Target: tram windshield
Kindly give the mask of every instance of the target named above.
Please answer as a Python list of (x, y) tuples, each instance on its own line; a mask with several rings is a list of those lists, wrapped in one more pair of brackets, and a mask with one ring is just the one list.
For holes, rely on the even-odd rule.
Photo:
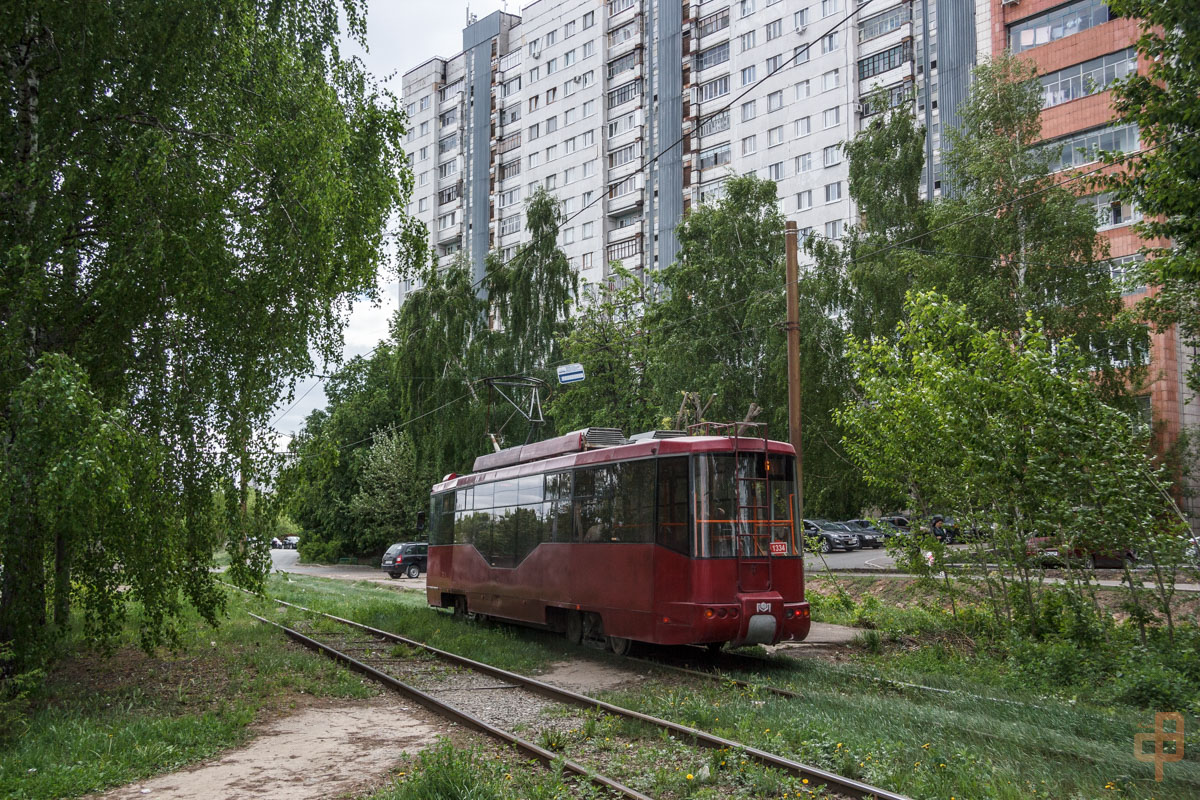
[(699, 557), (729, 557), (739, 554), (744, 557), (799, 556), (795, 520), (795, 457), (772, 454), (767, 458), (762, 452), (754, 453), (697, 455), (693, 460), (697, 539), (694, 553)]

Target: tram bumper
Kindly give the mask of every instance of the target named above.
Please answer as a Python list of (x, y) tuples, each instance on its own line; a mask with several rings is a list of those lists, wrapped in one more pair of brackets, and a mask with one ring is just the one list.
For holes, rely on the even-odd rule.
[(731, 640), (732, 645), (773, 644), (785, 639), (802, 639), (807, 635), (810, 623), (808, 603), (786, 603), (778, 593), (738, 595), (742, 622), (737, 637)]

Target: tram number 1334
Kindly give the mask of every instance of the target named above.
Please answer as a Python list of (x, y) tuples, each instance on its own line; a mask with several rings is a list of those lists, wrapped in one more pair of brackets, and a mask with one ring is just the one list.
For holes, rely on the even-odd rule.
[(772, 541), (770, 544), (770, 550), (773, 555), (786, 555), (788, 550), (786, 541)]

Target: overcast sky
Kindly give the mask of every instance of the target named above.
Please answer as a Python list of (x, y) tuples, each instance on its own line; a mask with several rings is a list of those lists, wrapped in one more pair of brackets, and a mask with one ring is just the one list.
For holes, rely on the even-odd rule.
[[(449, 57), (462, 50), (462, 32), (468, 11), (481, 18), (497, 10), (518, 13), (524, 2), (501, 2), (497, 0), (437, 0), (370, 0), (367, 24), (367, 52), (354, 43), (348, 43), (345, 55), (356, 55), (363, 60), (368, 71), (377, 77), (398, 96), (402, 94), (401, 78), (404, 72), (435, 56)], [(361, 302), (356, 304), (345, 333), (344, 359), (368, 353), (387, 335), (389, 322), (397, 307), (398, 285), (381, 277), (382, 304), (375, 306)], [(272, 416), (272, 427), (279, 432), (278, 449), (284, 449), (293, 434), (301, 429), (305, 418), (315, 409), (325, 407), (326, 401), (320, 379), (310, 377), (298, 383), (294, 399), (281, 401)]]

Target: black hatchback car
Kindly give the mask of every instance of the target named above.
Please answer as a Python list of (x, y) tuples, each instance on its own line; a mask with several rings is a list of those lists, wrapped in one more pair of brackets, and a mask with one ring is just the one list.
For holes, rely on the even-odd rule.
[(388, 548), (382, 559), (381, 568), (387, 572), (391, 578), (398, 578), (402, 575), (406, 575), (411, 578), (416, 578), (423, 572), (427, 571), (427, 564), (428, 556), (426, 543), (397, 543)]

